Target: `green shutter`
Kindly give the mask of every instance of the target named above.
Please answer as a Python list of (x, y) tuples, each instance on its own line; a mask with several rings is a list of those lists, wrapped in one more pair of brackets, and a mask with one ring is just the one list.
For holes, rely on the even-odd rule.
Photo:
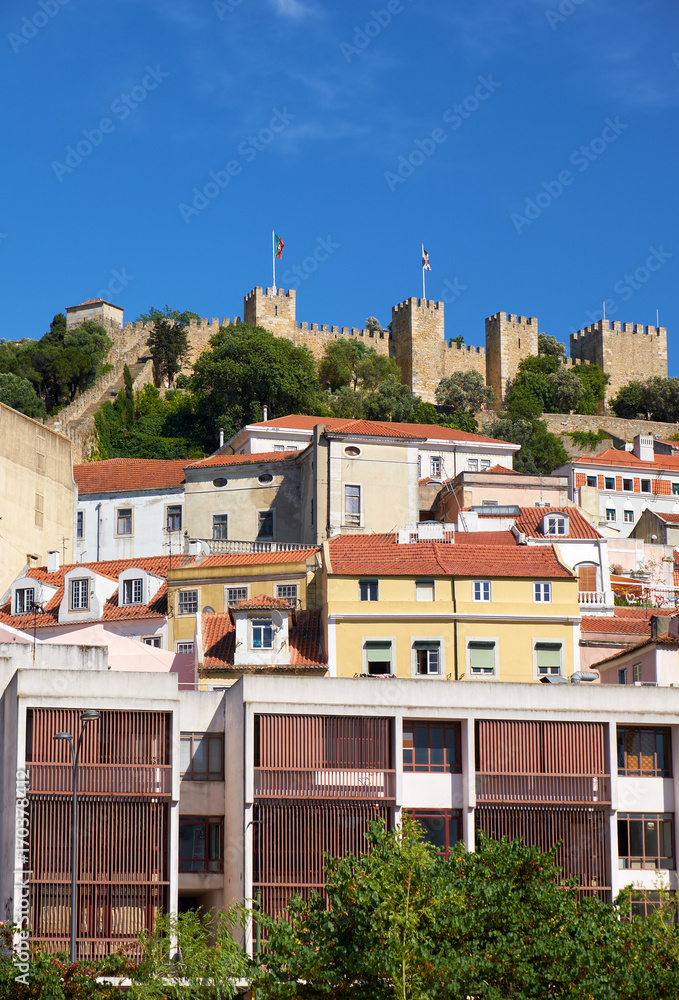
[(440, 649), (440, 642), (431, 640), (425, 640), (421, 641), (415, 641), (412, 646), (416, 649), (436, 650)]
[(562, 647), (560, 643), (536, 643), (537, 659), (537, 664), (538, 668), (552, 668), (561, 666), (561, 653)]
[(493, 669), (495, 664), (495, 642), (469, 642), (470, 660), (470, 666), (474, 668)]
[(391, 642), (366, 642), (365, 646), (368, 662), (391, 662)]

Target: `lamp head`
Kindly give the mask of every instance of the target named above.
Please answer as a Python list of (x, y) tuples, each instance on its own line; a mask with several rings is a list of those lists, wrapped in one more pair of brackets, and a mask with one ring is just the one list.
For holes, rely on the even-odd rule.
[(85, 722), (94, 721), (101, 718), (101, 712), (97, 710), (84, 710), (80, 715), (81, 722)]
[(56, 733), (53, 738), (56, 740), (68, 740), (72, 738), (70, 733), (65, 732)]

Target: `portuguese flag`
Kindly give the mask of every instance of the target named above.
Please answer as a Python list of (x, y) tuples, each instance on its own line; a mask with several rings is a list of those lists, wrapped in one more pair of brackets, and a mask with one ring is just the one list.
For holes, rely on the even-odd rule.
[(282, 239), (278, 235), (274, 233), (275, 254), (280, 260), (282, 257), (282, 252), (284, 247), (284, 243)]

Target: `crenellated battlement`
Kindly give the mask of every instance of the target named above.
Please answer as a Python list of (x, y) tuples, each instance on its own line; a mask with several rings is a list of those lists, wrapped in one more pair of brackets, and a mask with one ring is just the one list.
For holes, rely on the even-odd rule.
[(667, 377), (667, 332), (665, 327), (606, 320), (602, 319), (570, 335), (570, 354), (573, 359), (597, 364), (610, 376), (605, 398), (610, 399), (633, 377), (646, 378), (653, 376)]
[(597, 336), (609, 333), (620, 333), (645, 336), (666, 337), (667, 331), (665, 327), (659, 326), (638, 324), (616, 321), (600, 320), (570, 335), (572, 340), (580, 341), (588, 337)]
[(392, 307), (392, 313), (396, 313), (407, 310), (420, 309), (425, 310), (433, 310), (443, 312), (445, 304), (441, 301), (430, 300), (413, 297), (411, 297)]
[(296, 290), (293, 289), (287, 290), (280, 288), (276, 288), (276, 292), (271, 286), (264, 289), (260, 286), (257, 286), (245, 295), (244, 301), (247, 302), (263, 296), (270, 299), (277, 299), (281, 298), (296, 301)]
[(490, 322), (504, 322), (535, 327), (537, 332), (538, 322), (537, 317), (528, 317), (509, 313), (499, 312), (486, 318), (486, 325)]
[(456, 343), (451, 339), (445, 343), (447, 348), (452, 351), (456, 350), (463, 353), (468, 354), (481, 355), (485, 356), (486, 352), (485, 348), (481, 346), (468, 345)]

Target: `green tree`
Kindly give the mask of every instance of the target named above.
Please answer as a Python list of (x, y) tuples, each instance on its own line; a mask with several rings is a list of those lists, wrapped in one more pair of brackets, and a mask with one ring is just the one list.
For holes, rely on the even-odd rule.
[(0, 373), (0, 402), (38, 420), (46, 415), (45, 404), (38, 397), (32, 385), (28, 380), (10, 373)]
[(583, 382), (566, 368), (562, 366), (559, 370), (546, 376), (551, 389), (553, 399), (559, 413), (569, 413), (576, 408), (585, 390)]
[(553, 336), (547, 335), (543, 333), (538, 333), (538, 354), (542, 356), (554, 356), (562, 360), (566, 357), (566, 348), (564, 344), (560, 342)]
[(442, 405), (452, 406), (454, 410), (462, 410), (474, 414), (491, 405), (495, 399), (492, 388), (486, 385), (485, 380), (480, 373), (472, 370), (457, 372), (444, 378), (440, 381), (435, 391), (436, 402)]
[(319, 376), (322, 382), (334, 392), (344, 386), (348, 386), (357, 392), (363, 389), (374, 389), (390, 375), (400, 379), (400, 373), (395, 361), (388, 356), (380, 354), (373, 348), (368, 346), (358, 338), (341, 337), (327, 344), (319, 365)]
[(546, 422), (536, 419), (528, 420), (509, 413), (484, 426), (484, 433), (491, 437), (521, 445), (521, 450), (514, 455), (513, 464), (515, 470), (522, 473), (548, 475), (556, 468), (568, 463), (569, 457), (559, 438), (547, 430)]
[(605, 390), (610, 378), (597, 364), (576, 364), (569, 371), (582, 382), (584, 391), (577, 405), (577, 413), (595, 415), (603, 412), (603, 402), (605, 398)]
[(164, 378), (171, 388), (176, 376), (188, 360), (190, 348), (186, 326), (179, 321), (171, 318), (163, 317), (155, 320), (152, 330), (147, 341), (153, 359), (154, 373), (154, 380), (158, 386)]
[(373, 333), (378, 332), (382, 332), (383, 329), (378, 319), (373, 316), (369, 316), (365, 321), (364, 328)]
[(362, 414), (365, 418), (371, 420), (395, 422), (417, 422), (417, 416), (422, 402), (419, 396), (414, 394), (394, 375), (388, 375), (375, 389), (364, 396)]
[(463, 346), (465, 342), (464, 335), (458, 335), (450, 339), (449, 344), (455, 344), (459, 347)]
[(644, 380), (633, 380), (621, 388), (615, 398), (611, 399), (611, 407), (617, 416), (631, 418), (642, 416), (646, 419), (657, 421), (674, 422), (679, 421), (679, 379), (675, 377), (668, 378), (654, 376)]
[(179, 311), (171, 309), (167, 304), (162, 310), (152, 306), (146, 314), (139, 314), (135, 322), (140, 321), (149, 324), (154, 324), (157, 320), (166, 319), (178, 322), (181, 326), (188, 326), (191, 320), (201, 320), (198, 314), (189, 310)]
[[(172, 390), (161, 396), (160, 392), (154, 385), (145, 385), (135, 394), (133, 409), (126, 397), (128, 388), (122, 389), (114, 403), (107, 401), (95, 415), (96, 442), (91, 457), (96, 460), (118, 457), (129, 457), (159, 459), (190, 459), (202, 457), (216, 448), (216, 438), (204, 441), (203, 431), (194, 413), (194, 399), (189, 393)], [(132, 422), (128, 422), (130, 411), (134, 414)]]

